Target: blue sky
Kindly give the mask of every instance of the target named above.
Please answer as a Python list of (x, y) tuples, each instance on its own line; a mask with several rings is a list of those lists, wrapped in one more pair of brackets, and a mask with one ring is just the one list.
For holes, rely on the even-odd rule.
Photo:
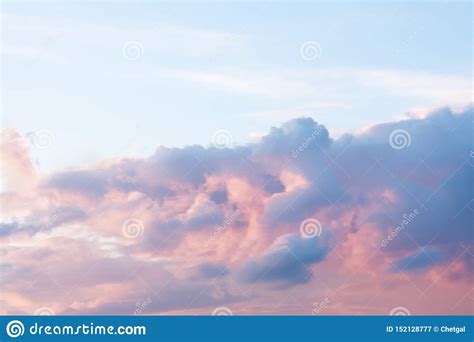
[[(64, 4), (45, 2), (32, 3), (7, 1), (2, 6), (2, 126), (17, 128), (22, 135), (44, 129), (53, 133), (54, 143), (46, 150), (31, 148), (40, 169), (51, 170), (125, 155), (144, 156), (151, 154), (160, 145), (181, 147), (192, 144), (209, 145), (214, 131), (223, 128), (232, 134), (235, 144), (246, 143), (267, 132), (269, 128), (299, 116), (309, 116), (326, 126), (333, 136), (403, 117), (408, 112), (421, 113), (432, 107), (465, 105), (472, 98), (472, 5), (468, 2), (431, 2), (378, 4), (374, 2), (302, 3), (157, 3), (145, 2), (138, 4), (76, 3)], [(302, 59), (300, 48), (307, 41), (315, 41), (320, 46), (320, 56), (311, 60)], [(123, 57), (123, 47), (129, 42), (138, 42), (142, 50), (138, 59), (130, 60)]]

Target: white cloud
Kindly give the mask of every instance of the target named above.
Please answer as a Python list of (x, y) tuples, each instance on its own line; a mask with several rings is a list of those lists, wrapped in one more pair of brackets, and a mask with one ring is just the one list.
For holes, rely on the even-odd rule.
[[(258, 71), (250, 70), (220, 70), (164, 69), (160, 69), (159, 75), (209, 87), (217, 90), (234, 93), (282, 98), (304, 99), (303, 104), (290, 110), (308, 110), (322, 108), (350, 109), (354, 106), (349, 101), (356, 98), (351, 92), (368, 91), (380, 91), (388, 95), (415, 98), (422, 100), (429, 100), (436, 103), (466, 103), (471, 101), (472, 93), (470, 79), (464, 77), (433, 74), (427, 72), (374, 69), (344, 68), (327, 68), (325, 69), (281, 69), (277, 73), (273, 70), (262, 70)], [(151, 78), (157, 75), (152, 73), (141, 76)], [(255, 114), (265, 116), (267, 111), (263, 111)]]

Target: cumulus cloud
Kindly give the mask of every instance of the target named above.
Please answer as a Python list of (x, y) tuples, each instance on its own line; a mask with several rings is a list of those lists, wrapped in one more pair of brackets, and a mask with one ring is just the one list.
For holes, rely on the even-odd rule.
[(2, 129), (0, 137), (0, 154), (2, 161), (2, 180), (1, 185), (2, 191), (6, 191), (10, 190), (19, 189), (26, 191), (27, 188), (33, 186), (32, 182), (36, 181), (36, 175), (34, 171), (32, 163), (27, 153), (28, 145), (26, 139), (22, 138), (20, 134), (15, 129)]
[[(224, 149), (209, 147), (160, 148), (148, 158), (130, 158), (104, 162), (91, 167), (40, 174), (30, 162), (27, 145), (17, 131), (9, 130), (3, 135), (1, 149), (8, 162), (7, 183), (23, 185), (4, 188), (1, 198), (5, 208), (0, 226), (1, 292), (7, 294), (0, 301), (7, 313), (30, 313), (40, 306), (53, 306), (57, 313), (132, 313), (137, 302), (152, 298), (147, 313), (209, 312), (213, 305), (261, 306), (269, 290), (277, 294), (298, 287), (299, 298), (306, 302), (315, 286), (317, 293), (339, 293), (341, 304), (335, 313), (376, 313), (383, 309), (371, 306), (373, 291), (390, 279), (405, 292), (410, 291), (397, 275), (412, 277), (411, 284), (438, 283), (439, 289), (448, 287), (464, 289), (472, 274), (472, 166), (472, 106), (455, 114), (447, 107), (424, 117), (376, 125), (355, 134), (332, 139), (324, 126), (310, 118), (297, 118), (273, 129), (258, 141), (244, 146)], [(300, 224), (309, 217), (321, 224), (319, 233), (308, 238), (300, 233)], [(390, 142), (394, 132), (403, 132), (407, 139), (402, 149)], [(132, 218), (136, 224), (137, 235), (124, 234), (124, 224)], [(345, 277), (356, 269), (359, 273), (360, 284)]]

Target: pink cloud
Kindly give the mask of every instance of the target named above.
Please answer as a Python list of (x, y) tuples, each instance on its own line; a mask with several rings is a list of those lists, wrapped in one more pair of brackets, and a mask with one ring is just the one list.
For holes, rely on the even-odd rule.
[[(326, 129), (309, 118), (295, 119), (273, 129), (258, 142), (230, 149), (204, 148), (197, 145), (180, 149), (160, 147), (153, 156), (142, 159), (122, 159), (100, 163), (92, 167), (41, 174), (31, 163), (24, 139), (13, 129), (2, 134), (1, 152), (6, 164), (2, 196), (3, 220), (0, 226), (0, 280), (0, 302), (3, 313), (30, 314), (40, 307), (48, 307), (58, 314), (133, 314), (146, 303), (139, 314), (210, 314), (217, 305), (231, 307), (237, 314), (387, 314), (395, 306), (406, 306), (415, 314), (472, 314), (472, 298), (469, 285), (472, 278), (472, 176), (471, 139), (472, 107), (455, 115), (448, 109), (442, 109), (426, 117), (378, 125), (359, 135), (331, 139)], [(403, 148), (393, 147), (390, 138), (395, 130), (404, 130), (410, 141)], [(300, 226), (307, 218), (317, 222), (315, 234), (307, 237)]]

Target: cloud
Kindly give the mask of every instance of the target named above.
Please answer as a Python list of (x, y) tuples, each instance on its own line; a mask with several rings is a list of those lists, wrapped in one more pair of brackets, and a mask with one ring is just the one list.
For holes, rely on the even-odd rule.
[[(356, 93), (362, 91), (373, 93), (378, 92), (390, 97), (395, 96), (408, 99), (422, 100), (418, 105), (426, 105), (426, 101), (432, 105), (439, 105), (445, 103), (462, 104), (470, 101), (473, 95), (468, 77), (446, 75), (406, 70), (345, 68), (292, 69), (286, 68), (279, 70), (278, 76), (271, 70), (247, 70), (243, 69), (238, 71), (225, 69), (215, 70), (162, 68), (151, 74), (136, 74), (132, 76), (150, 80), (165, 78), (180, 80), (195, 85), (208, 87), (221, 92), (278, 99), (280, 104), (283, 99), (292, 101), (285, 104), (286, 110), (282, 110), (281, 107), (264, 110), (245, 114), (254, 117), (268, 117), (291, 118), (297, 113), (317, 112), (324, 108), (330, 108), (345, 110), (353, 107), (361, 100), (356, 97), (348, 99), (347, 90), (351, 89)], [(321, 90), (321, 84), (326, 85), (323, 94)]]
[(421, 248), (417, 251), (410, 255), (405, 256), (396, 261), (394, 265), (396, 271), (403, 270), (412, 271), (416, 270), (425, 269), (440, 262), (443, 258), (443, 254), (433, 248)]
[(25, 187), (31, 187), (36, 180), (37, 176), (34, 170), (33, 165), (29, 157), (27, 140), (20, 135), (15, 129), (2, 129), (0, 137), (0, 155), (3, 162), (2, 165), (2, 180), (1, 187), (2, 191), (18, 189), (25, 190)]
[(196, 269), (196, 275), (198, 278), (203, 277), (210, 278), (214, 278), (219, 277), (225, 275), (229, 273), (229, 271), (225, 265), (218, 265), (210, 263), (206, 263), (199, 265)]
[[(372, 219), (381, 230), (388, 231), (396, 227), (406, 214), (418, 208), (421, 213), (408, 227), (404, 233), (387, 247), (393, 250), (402, 249), (411, 244), (411, 239), (421, 246), (428, 245), (450, 246), (466, 241), (472, 241), (469, 231), (470, 210), (466, 208), (472, 199), (471, 185), (472, 181), (472, 161), (469, 154), (472, 148), (472, 142), (470, 137), (472, 126), (472, 107), (461, 114), (455, 115), (448, 109), (442, 109), (423, 119), (415, 119), (375, 126), (369, 132), (357, 137), (352, 137), (338, 141), (334, 148), (344, 154), (338, 160), (339, 165), (347, 172), (349, 177), (357, 181), (356, 185), (361, 193), (364, 188), (368, 193), (376, 191), (380, 194), (390, 191), (391, 195), (386, 202), (380, 196), (381, 204), (385, 203), (384, 210), (372, 215)], [(411, 143), (405, 150), (394, 150), (386, 141), (395, 128), (405, 130), (410, 135)]]
[(283, 286), (309, 281), (312, 275), (310, 269), (306, 266), (322, 261), (329, 251), (329, 247), (326, 240), (319, 238), (302, 238), (294, 234), (287, 234), (277, 238), (263, 254), (260, 258), (248, 261), (241, 272), (241, 276), (246, 281), (251, 283), (262, 282), (281, 282)]
[(4, 235), (6, 236), (18, 233), (24, 233), (32, 235), (51, 229), (55, 227), (78, 221), (81, 221), (87, 218), (86, 214), (81, 208), (75, 207), (61, 207), (44, 211), (38, 211), (33, 213), (29, 216), (24, 217), (21, 222), (14, 220), (8, 223), (0, 223), (0, 236)]
[[(147, 313), (186, 312), (207, 313), (215, 305), (231, 304), (241, 307), (258, 307), (267, 300), (266, 293), (283, 294), (290, 288), (306, 301), (311, 300), (309, 287), (318, 286), (318, 294), (327, 291), (314, 276), (341, 291), (341, 305), (362, 312), (377, 313), (381, 310), (356, 301), (370, 301), (376, 291), (390, 281), (403, 293), (410, 291), (397, 269), (405, 271), (418, 286), (432, 282), (440, 290), (450, 288), (464, 289), (472, 273), (472, 129), (473, 107), (458, 113), (444, 107), (424, 117), (376, 125), (357, 134), (331, 138), (326, 128), (310, 118), (298, 118), (274, 128), (257, 142), (226, 149), (197, 146), (178, 148), (161, 147), (150, 157), (118, 159), (75, 170), (62, 170), (49, 174), (40, 174), (29, 160), (27, 146), (16, 130), (7, 131), (2, 142), (2, 152), (10, 162), (9, 184), (23, 185), (9, 188), (0, 195), (4, 209), (0, 231), (2, 264), (0, 290), (10, 295), (1, 302), (5, 313), (30, 313), (47, 302), (59, 313), (132, 313), (137, 303), (153, 297)], [(310, 218), (319, 222), (322, 230), (316, 237), (306, 239), (300, 234), (300, 224)], [(392, 133), (401, 131), (409, 137), (402, 148), (391, 143)], [(132, 218), (140, 226), (137, 235), (124, 234), (124, 224)], [(346, 278), (356, 270), (359, 275), (351, 281)], [(464, 304), (455, 310), (464, 312)], [(441, 300), (436, 305), (447, 307)]]
[(107, 191), (107, 182), (105, 176), (101, 171), (83, 170), (85, 171), (68, 171), (55, 174), (51, 177), (50, 177), (45, 186), (50, 188), (74, 192), (77, 194), (88, 194), (100, 197), (104, 195)]

